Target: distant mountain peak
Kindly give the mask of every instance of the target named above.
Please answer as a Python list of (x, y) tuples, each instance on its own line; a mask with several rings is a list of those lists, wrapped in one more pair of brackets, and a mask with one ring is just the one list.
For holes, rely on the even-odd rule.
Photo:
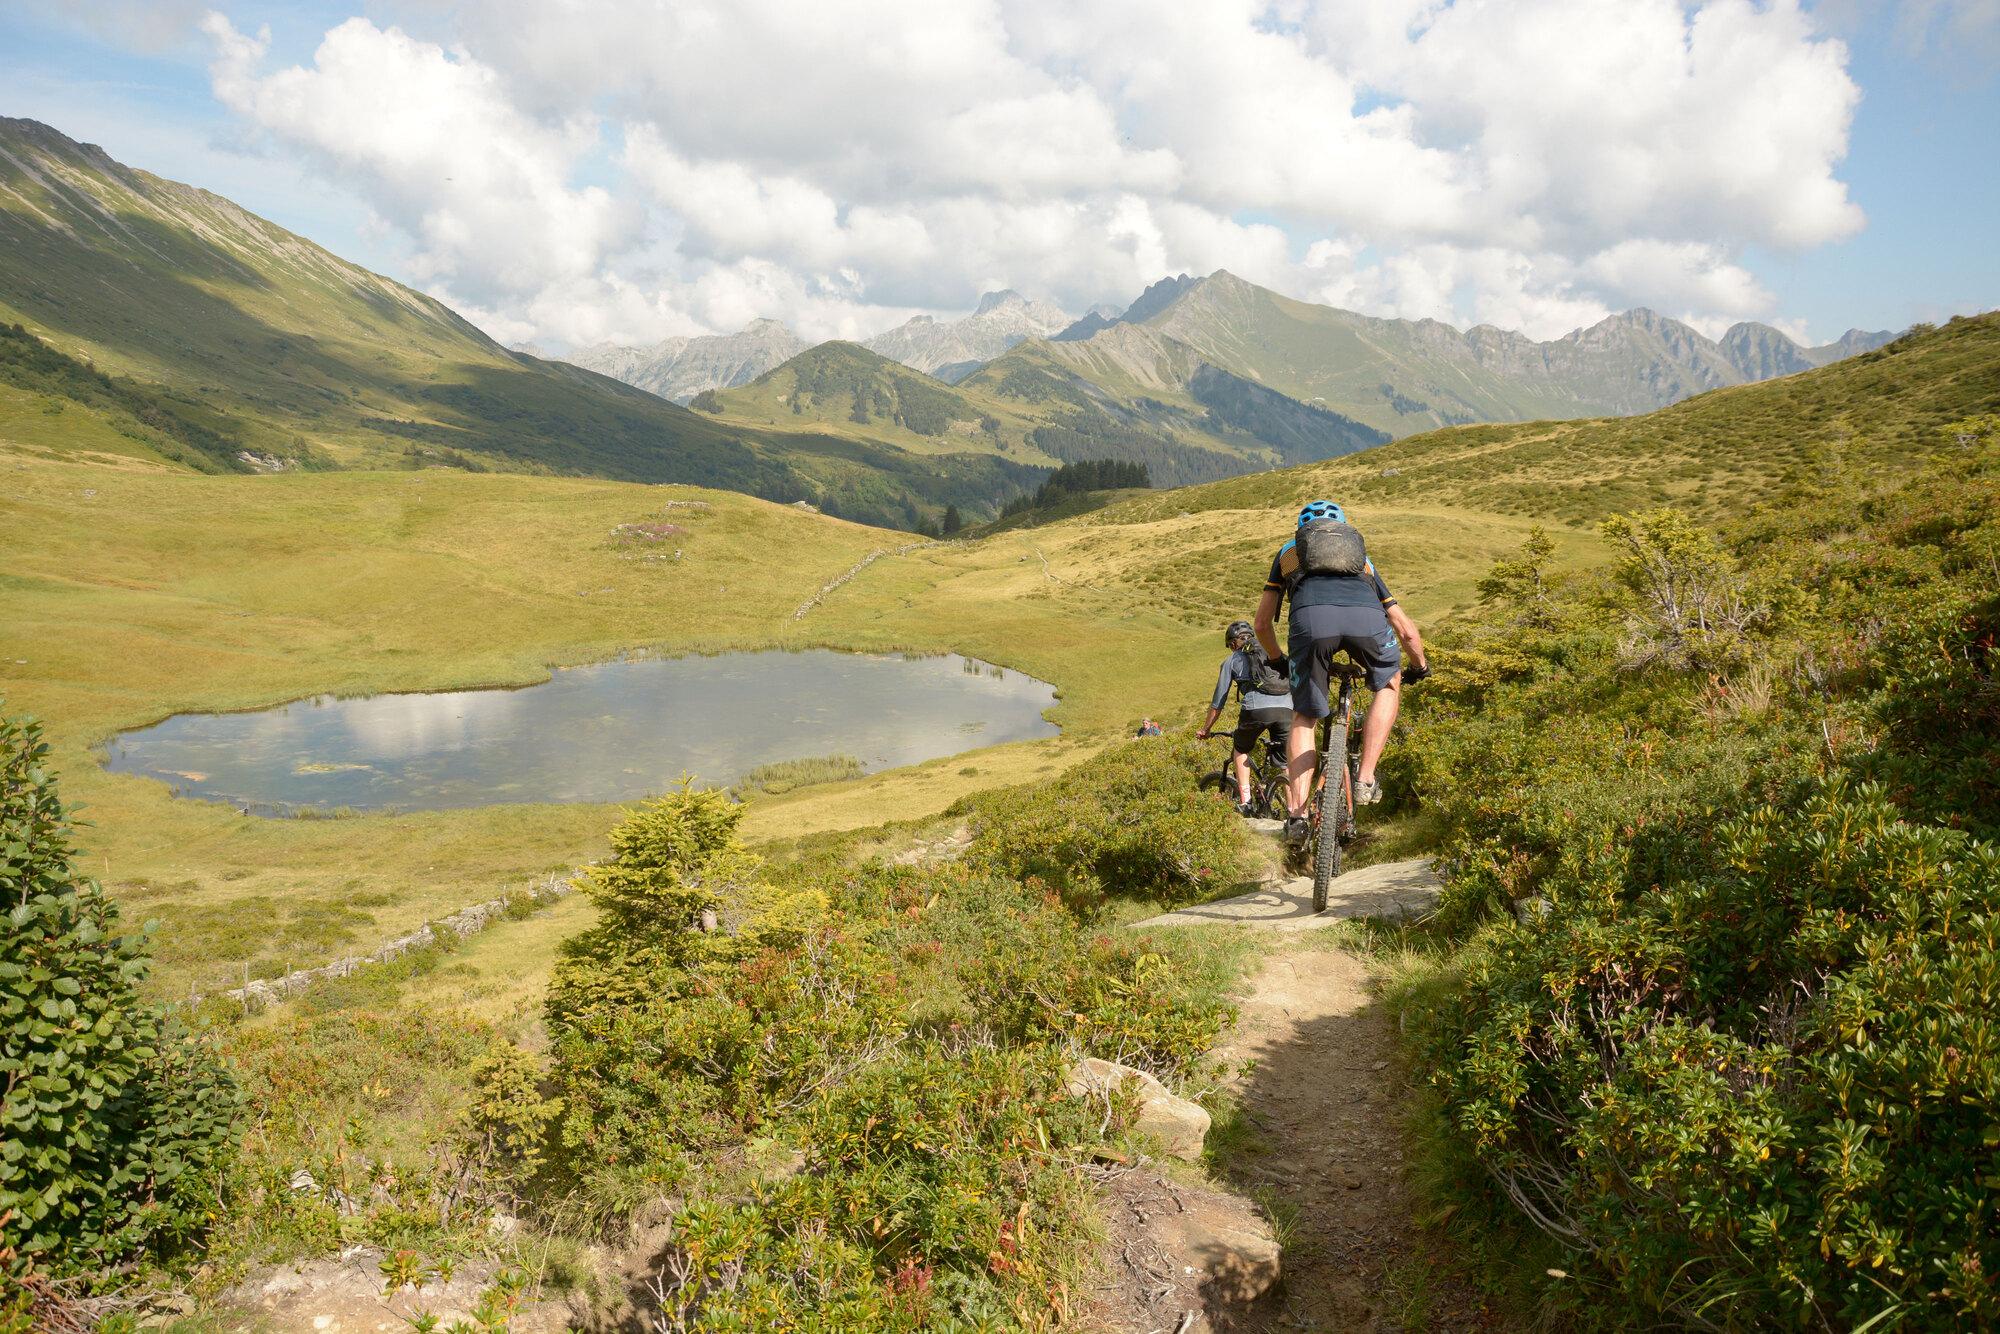
[(732, 388), (747, 383), (805, 350), (808, 344), (782, 322), (768, 318), (756, 318), (735, 334), (670, 337), (643, 349), (604, 343), (572, 351), (563, 359), (665, 398), (685, 403), (703, 390)]
[[(1203, 280), (1184, 273), (1174, 277), (1163, 278), (1147, 287), (1117, 321), (1123, 323), (1142, 323), (1163, 311), (1188, 290)], [(1232, 278), (1224, 271), (1219, 271), (1215, 277)]]
[(1028, 304), (1025, 298), (1012, 289), (1003, 289), (998, 291), (986, 293), (982, 295), (973, 313), (975, 317), (983, 316), (998, 308), (1009, 306), (1024, 306)]
[(927, 315), (915, 316), (901, 325), (863, 341), (862, 346), (928, 375), (948, 368), (960, 378), (970, 373), (964, 368), (991, 360), (1030, 337), (1046, 338), (1071, 325), (1071, 317), (1052, 303), (1031, 301), (1009, 288), (982, 295), (972, 315), (957, 320), (939, 321)]

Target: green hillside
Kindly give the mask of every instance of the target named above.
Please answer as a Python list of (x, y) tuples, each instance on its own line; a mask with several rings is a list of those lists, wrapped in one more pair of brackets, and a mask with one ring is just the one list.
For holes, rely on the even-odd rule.
[[(207, 470), (248, 468), (244, 453), (280, 466), (458, 467), (715, 486), (780, 501), (808, 500), (866, 522), (902, 527), (949, 502), (991, 509), (1041, 475), (972, 450), (919, 464), (904, 453), (821, 433), (788, 433), (781, 439), (736, 428), (582, 368), (510, 353), (437, 301), (359, 268), (211, 193), (132, 169), (35, 121), (0, 119), (0, 323), (18, 323), (69, 361), (50, 361), (15, 339), (4, 380), (27, 393), (73, 405), (72, 425), (96, 421), (162, 457)], [(38, 436), (59, 449), (68, 436), (43, 429)]]
[(937, 380), (852, 342), (834, 341), (812, 347), (742, 387), (699, 396), (694, 404), (734, 423), (760, 424), (789, 432), (827, 433), (886, 444), (916, 453), (999, 452), (1000, 444), (984, 421), (985, 411)]
[(1917, 329), (1885, 347), (1792, 377), (1714, 391), (1645, 416), (1459, 427), (1403, 439), (1365, 456), (1138, 500), (1103, 514), (1103, 521), (1146, 521), (1170, 513), (1289, 505), (1322, 492), (1394, 509), (1442, 504), (1578, 528), (1618, 511), (1671, 502), (1709, 520), (1729, 518), (1774, 495), (1787, 477), (1803, 473), (1846, 479), (1859, 497), (1954, 446), (1945, 427), (1965, 417), (2000, 411), (2000, 311)]
[[(1091, 381), (1128, 379), (1169, 389), (1184, 387), (1195, 365), (1205, 363), (1305, 403), (1315, 404), (1396, 435), (1463, 423), (1643, 414), (1707, 390), (1743, 384), (1778, 367), (1841, 355), (1852, 343), (1800, 350), (1773, 329), (1761, 331), (1790, 351), (1786, 359), (1763, 347), (1761, 360), (1746, 370), (1731, 347), (1712, 342), (1684, 324), (1644, 310), (1629, 311), (1546, 343), (1486, 325), (1462, 332), (1438, 321), (1382, 319), (1290, 299), (1221, 271), (1201, 280), (1157, 285), (1130, 317), (1081, 340), (1050, 344), (1050, 350)], [(1731, 331), (1737, 343), (1756, 344), (1757, 325)]]
[(973, 450), (1044, 468), (1090, 459), (1114, 459), (1147, 465), (1158, 485), (1184, 485), (1347, 454), (1386, 443), (1388, 435), (1209, 366), (1190, 362), (1179, 385), (1135, 379), (1116, 370), (1091, 378), (1079, 374), (1043, 342), (1030, 339), (951, 387), (852, 343), (835, 342), (817, 346), (743, 387), (696, 400), (731, 426), (842, 437), (924, 454)]

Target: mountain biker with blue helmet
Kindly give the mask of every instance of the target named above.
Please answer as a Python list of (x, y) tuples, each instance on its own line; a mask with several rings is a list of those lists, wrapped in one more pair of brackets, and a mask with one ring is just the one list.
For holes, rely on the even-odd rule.
[[(1284, 665), (1292, 690), (1294, 717), (1289, 746), (1287, 842), (1301, 842), (1306, 836), (1311, 780), (1317, 763), (1315, 723), (1332, 712), (1329, 685), (1333, 655), (1343, 651), (1365, 671), (1373, 698), (1363, 730), (1353, 797), (1358, 805), (1382, 799), (1375, 771), (1399, 712), (1401, 684), (1430, 674), (1419, 630), (1391, 594), (1339, 504), (1318, 499), (1301, 508), (1293, 538), (1284, 544), (1273, 560), (1255, 619), (1255, 634), (1274, 664)], [(1275, 631), (1276, 612), (1290, 601), (1287, 653), (1279, 654)], [(1401, 649), (1407, 645), (1413, 665), (1407, 674), (1401, 667)]]
[(1267, 733), (1278, 748), (1287, 747), (1293, 718), (1291, 695), (1282, 673), (1272, 669), (1249, 621), (1236, 620), (1225, 629), (1225, 646), (1231, 651), (1221, 665), (1205, 722), (1196, 736), (1207, 741), (1233, 687), (1241, 693), (1238, 721), (1233, 733), (1231, 766), (1239, 794), (1238, 811), (1251, 814), (1252, 798), (1249, 759), (1259, 737)]

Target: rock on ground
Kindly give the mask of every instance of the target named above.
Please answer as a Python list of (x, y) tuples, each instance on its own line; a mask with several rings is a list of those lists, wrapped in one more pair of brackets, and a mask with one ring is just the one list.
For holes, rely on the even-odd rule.
[[(466, 1263), (447, 1284), (434, 1279), (420, 1289), (405, 1288), (385, 1299), (381, 1249), (354, 1246), (336, 1258), (259, 1268), (223, 1294), (216, 1305), (226, 1324), (303, 1334), (408, 1334), (409, 1318), (424, 1310), (438, 1315), (441, 1330), (459, 1319), (467, 1323), (496, 1266)], [(551, 1334), (570, 1329), (588, 1310), (562, 1301), (540, 1301), (521, 1307), (510, 1326), (510, 1334)]]
[(1209, 1113), (1197, 1104), (1172, 1095), (1153, 1075), (1122, 1064), (1088, 1057), (1070, 1071), (1068, 1090), (1075, 1097), (1107, 1098), (1129, 1080), (1139, 1084), (1141, 1108), (1133, 1130), (1159, 1138), (1168, 1153), (1187, 1161), (1199, 1160), (1211, 1121)]

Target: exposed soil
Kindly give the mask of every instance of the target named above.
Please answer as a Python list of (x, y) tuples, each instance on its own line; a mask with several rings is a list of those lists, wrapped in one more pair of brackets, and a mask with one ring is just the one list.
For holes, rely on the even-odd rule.
[(1240, 1195), (1211, 1190), (1144, 1167), (1108, 1175), (1099, 1193), (1108, 1239), (1100, 1258), (1107, 1280), (1093, 1293), (1087, 1317), (1091, 1327), (1140, 1334), (1207, 1334), (1212, 1331), (1250, 1327), (1240, 1321), (1259, 1305), (1252, 1296), (1268, 1287), (1280, 1267), (1269, 1224), (1256, 1204)]

